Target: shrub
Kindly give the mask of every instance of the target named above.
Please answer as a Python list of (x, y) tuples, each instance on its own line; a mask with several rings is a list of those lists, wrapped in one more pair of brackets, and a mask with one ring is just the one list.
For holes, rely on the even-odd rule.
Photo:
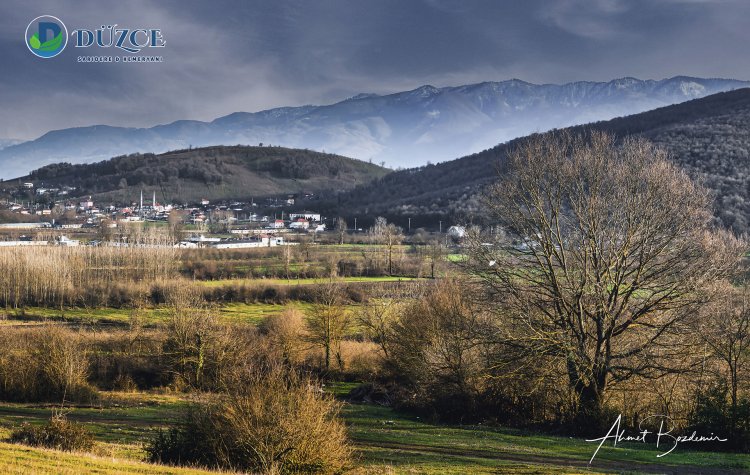
[(94, 439), (90, 432), (81, 424), (69, 421), (63, 414), (57, 414), (52, 416), (47, 424), (40, 426), (36, 426), (26, 423), (13, 430), (10, 437), (10, 442), (34, 446), (43, 447), (66, 451), (90, 451), (94, 446)]
[(386, 331), (389, 351), (387, 361), (406, 391), (394, 393), (395, 402), (404, 407), (432, 412), (444, 419), (457, 421), (475, 417), (478, 410), (478, 396), (484, 387), (487, 371), (484, 355), (492, 349), (487, 342), (485, 317), (467, 296), (467, 292), (460, 281), (444, 280), (404, 308), (401, 317), (390, 324)]
[(261, 374), (254, 374), (240, 384), (238, 389), (201, 404), (195, 404), (187, 413), (181, 425), (156, 436), (146, 448), (151, 462), (195, 465), (267, 473), (340, 473), (349, 465), (352, 450), (347, 441), (346, 428), (337, 418), (339, 404), (324, 396), (312, 382), (293, 373), (277, 368)]
[(167, 336), (165, 331), (151, 329), (144, 329), (137, 324), (124, 331), (112, 331), (92, 334), (90, 344), (93, 350), (89, 358), (90, 362), (90, 370), (89, 381), (102, 389), (130, 390), (137, 389), (150, 389), (168, 384), (170, 378), (165, 360), (162, 356), (162, 348)]
[(737, 413), (733, 422), (731, 407), (728, 401), (728, 388), (723, 381), (697, 393), (696, 407), (690, 415), (687, 433), (694, 431), (702, 435), (716, 434), (724, 438), (728, 438), (728, 442), (709, 442), (706, 446), (714, 450), (732, 450), (747, 451), (750, 447), (750, 400), (743, 398), (738, 401)]
[(166, 369), (174, 387), (207, 390), (224, 390), (230, 382), (234, 371), (249, 361), (249, 352), (253, 349), (255, 333), (253, 329), (231, 326), (220, 323), (216, 315), (209, 308), (174, 308), (171, 312), (166, 328), (168, 336), (162, 346), (162, 355)]
[(96, 392), (87, 380), (89, 369), (88, 351), (79, 334), (54, 326), (48, 326), (29, 330), (7, 329), (0, 337), (0, 398), (13, 401), (50, 401), (55, 402), (64, 401), (89, 402), (96, 397)]
[(289, 308), (280, 314), (270, 316), (263, 321), (260, 328), (265, 334), (269, 343), (269, 349), (278, 360), (289, 364), (298, 365), (302, 363), (307, 349), (307, 344), (305, 340), (305, 327), (303, 314), (298, 310), (293, 308)]

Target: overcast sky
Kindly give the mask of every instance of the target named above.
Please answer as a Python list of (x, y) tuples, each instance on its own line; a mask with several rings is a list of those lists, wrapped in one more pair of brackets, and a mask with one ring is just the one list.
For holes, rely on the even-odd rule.
[[(4, 0), (0, 6), (0, 138), (32, 139), (50, 130), (97, 124), (145, 127), (181, 119), (209, 120), (236, 111), (255, 111), (279, 106), (331, 103), (361, 92), (390, 93), (426, 85), (443, 86), (517, 78), (536, 83), (557, 83), (584, 80), (604, 81), (623, 76), (660, 79), (677, 75), (750, 79), (750, 27), (750, 3), (746, 0), (492, 0), (482, 1), (460, 0), (267, 0), (158, 0), (73, 0)], [(161, 28), (167, 46), (157, 51), (165, 58), (162, 64), (77, 64), (77, 55), (122, 55), (118, 50), (94, 48), (76, 49), (71, 41), (61, 55), (47, 60), (34, 57), (23, 42), (27, 23), (43, 13), (59, 17), (70, 30), (115, 23), (124, 28)]]

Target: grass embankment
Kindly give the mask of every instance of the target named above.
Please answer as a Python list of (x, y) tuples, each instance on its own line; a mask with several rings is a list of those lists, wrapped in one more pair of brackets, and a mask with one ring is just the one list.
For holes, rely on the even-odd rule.
[[(655, 448), (636, 444), (625, 444), (614, 448), (609, 444), (601, 449), (592, 466), (587, 464), (596, 446), (580, 439), (550, 436), (511, 429), (480, 426), (435, 425), (379, 406), (346, 404), (341, 415), (347, 423), (358, 453), (356, 473), (410, 473), (442, 474), (487, 473), (542, 474), (573, 473), (657, 473), (692, 474), (747, 473), (750, 469), (750, 455), (691, 452), (679, 448), (669, 456), (659, 459)], [(68, 414), (69, 418), (86, 424), (97, 439), (97, 453), (107, 454), (108, 458), (65, 454), (0, 443), (0, 473), (169, 473), (203, 473), (199, 471), (181, 471), (136, 463), (144, 458), (143, 442), (151, 437), (155, 431), (174, 422), (189, 400), (189, 396), (164, 394), (105, 392), (99, 406), (77, 408)], [(42, 423), (51, 415), (53, 408), (48, 405), (18, 404), (1, 404), (0, 409), (0, 437), (7, 437), (12, 427), (22, 422)], [(350, 387), (330, 385), (329, 390), (335, 394), (344, 394)]]

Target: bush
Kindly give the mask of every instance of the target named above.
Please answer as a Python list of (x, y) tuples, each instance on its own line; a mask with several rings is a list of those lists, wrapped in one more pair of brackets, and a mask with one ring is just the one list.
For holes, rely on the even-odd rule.
[(698, 393), (696, 406), (690, 415), (687, 433), (695, 431), (701, 435), (715, 434), (724, 438), (728, 438), (727, 442), (710, 442), (705, 446), (714, 450), (729, 450), (748, 451), (750, 447), (750, 400), (744, 398), (738, 399), (737, 412), (733, 421), (731, 405), (728, 401), (728, 388), (724, 382), (720, 382)]
[(166, 328), (168, 335), (162, 346), (163, 361), (173, 388), (205, 390), (224, 390), (231, 382), (233, 373), (249, 361), (254, 345), (255, 331), (251, 329), (222, 324), (214, 312), (207, 308), (174, 308), (171, 312)]
[(204, 403), (194, 405), (187, 413), (181, 425), (166, 432), (159, 433), (146, 448), (150, 462), (195, 465), (267, 473), (340, 473), (348, 466), (352, 450), (348, 444), (345, 426), (337, 418), (339, 404), (324, 396), (312, 382), (286, 370), (272, 369), (263, 374), (255, 374), (241, 384), (239, 389)]
[(69, 421), (63, 414), (52, 415), (48, 423), (42, 426), (34, 426), (25, 422), (11, 433), (10, 442), (34, 446), (43, 447), (66, 451), (90, 451), (94, 446), (94, 439), (90, 432), (81, 424)]
[(459, 281), (446, 279), (430, 289), (423, 295), (405, 307), (400, 318), (388, 326), (387, 333), (389, 351), (387, 363), (404, 390), (394, 392), (394, 403), (400, 407), (411, 409), (452, 421), (464, 421), (476, 418), (479, 411), (479, 394), (483, 391), (487, 372), (485, 356), (492, 348), (486, 341), (486, 326), (484, 316), (468, 298), (466, 290)]
[(97, 396), (95, 389), (88, 382), (89, 368), (88, 351), (79, 334), (54, 326), (47, 326), (28, 330), (9, 329), (0, 336), (0, 396), (3, 400), (33, 402), (46, 401), (55, 402), (64, 401), (89, 402)]

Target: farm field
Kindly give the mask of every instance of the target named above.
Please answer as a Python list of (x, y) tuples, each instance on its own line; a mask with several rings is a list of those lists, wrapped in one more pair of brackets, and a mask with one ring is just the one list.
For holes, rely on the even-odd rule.
[[(608, 473), (741, 474), (750, 470), (750, 455), (679, 451), (661, 459), (656, 458), (658, 451), (631, 443), (615, 448), (610, 445), (601, 449), (592, 465), (587, 465), (595, 446), (580, 439), (550, 436), (510, 429), (476, 426), (436, 425), (382, 406), (344, 403), (342, 414), (356, 449), (357, 466), (352, 473), (421, 473), (428, 474), (451, 473), (509, 474)], [(155, 432), (174, 422), (190, 400), (190, 396), (136, 392), (104, 392), (99, 405), (69, 409), (68, 418), (82, 423), (93, 432), (97, 442), (96, 455), (71, 454), (0, 443), (0, 469), (6, 473), (74, 473), (75, 466), (93, 473), (208, 473), (202, 471), (161, 467), (141, 463), (145, 456), (143, 445)], [(21, 421), (43, 423), (55, 409), (48, 404), (0, 404), (0, 435), (4, 436)], [(345, 392), (351, 385), (334, 385), (331, 390), (337, 393)]]

